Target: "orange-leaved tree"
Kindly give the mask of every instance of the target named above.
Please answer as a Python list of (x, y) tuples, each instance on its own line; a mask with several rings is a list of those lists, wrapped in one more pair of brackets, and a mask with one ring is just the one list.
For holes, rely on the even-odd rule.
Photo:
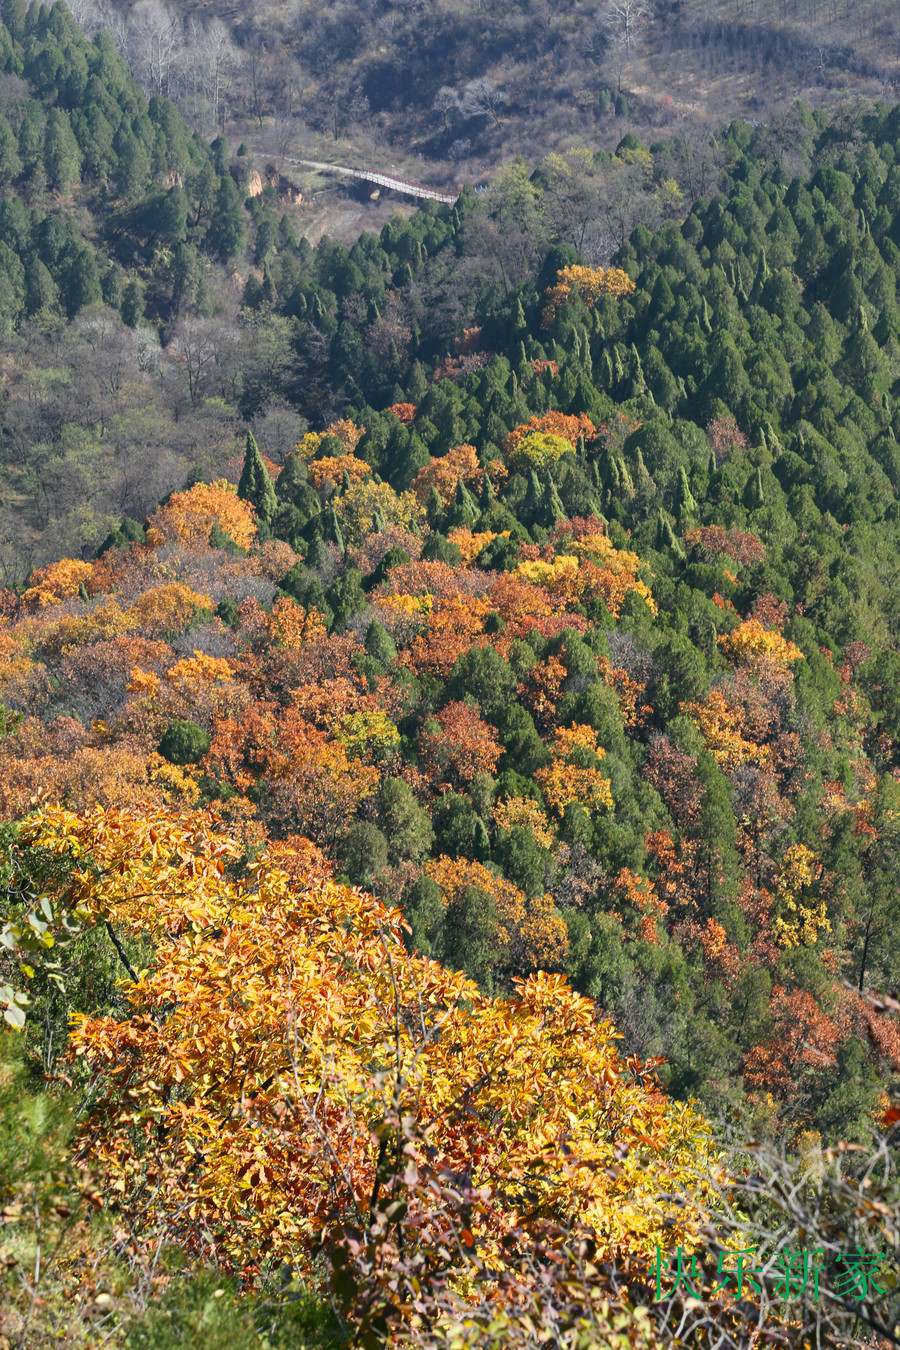
[[(536, 974), (518, 982), (510, 999), (485, 999), (467, 979), (404, 950), (401, 915), (370, 896), (336, 885), (318, 865), (305, 872), (289, 845), (276, 845), (239, 869), (242, 847), (206, 812), (47, 809), (22, 826), (22, 840), (71, 860), (64, 901), (121, 936), (142, 936), (157, 948), (151, 967), (125, 983), (120, 1015), (74, 1019), (71, 1051), (90, 1077), (92, 1104), (82, 1131), (82, 1155), (107, 1170), (107, 1193), (116, 1206), (140, 1215), (148, 1238), (164, 1237), (254, 1278), (262, 1260), (290, 1263), (315, 1278), (317, 1242), (346, 1225), (365, 1230), (390, 1167), (430, 1176), (439, 1189), (467, 1176), (478, 1196), (457, 1262), (464, 1277), (467, 1250), (499, 1271), (510, 1264), (503, 1242), (524, 1212), (592, 1228), (600, 1255), (653, 1253), (656, 1244), (697, 1246), (712, 1158), (707, 1128), (691, 1106), (667, 1101), (637, 1062), (618, 1056), (611, 1027), (560, 976)], [(410, 1182), (409, 1212), (392, 1214), (415, 1247), (429, 1223)], [(388, 1119), (403, 1120), (396, 1157)]]
[(526, 423), (518, 425), (505, 438), (502, 446), (504, 457), (508, 461), (513, 458), (522, 442), (534, 434), (542, 434), (567, 441), (573, 450), (581, 437), (588, 444), (597, 436), (597, 428), (587, 415), (564, 414), (552, 409), (542, 415), (535, 415)]
[(427, 719), (420, 734), (420, 745), (423, 764), (434, 782), (447, 778), (456, 784), (468, 783), (481, 771), (492, 775), (503, 751), (493, 728), (474, 709), (464, 702), (452, 701), (432, 718)]
[(480, 488), (485, 472), (479, 460), (476, 448), (468, 443), (450, 450), (445, 456), (432, 458), (418, 473), (412, 483), (412, 489), (420, 502), (426, 503), (432, 489), (436, 490), (445, 506), (452, 500), (458, 484), (461, 480), (466, 486)]
[(198, 483), (184, 492), (173, 494), (150, 518), (147, 538), (150, 545), (170, 540), (191, 545), (207, 545), (212, 532), (217, 529), (228, 535), (239, 547), (248, 549), (256, 536), (255, 513), (251, 505), (238, 497), (236, 487), (223, 478), (211, 484)]
[(79, 595), (79, 588), (87, 589), (94, 572), (94, 563), (65, 558), (34, 571), (29, 578), (29, 584), (22, 597), (24, 605), (33, 610)]
[(327, 478), (339, 486), (345, 472), (352, 485), (359, 484), (372, 475), (371, 467), (363, 460), (350, 453), (334, 456), (327, 456), (311, 461), (308, 466), (309, 477), (315, 488), (320, 491)]

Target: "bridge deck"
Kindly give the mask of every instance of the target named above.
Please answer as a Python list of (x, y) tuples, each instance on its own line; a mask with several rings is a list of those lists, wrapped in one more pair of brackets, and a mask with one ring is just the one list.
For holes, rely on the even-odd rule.
[(288, 159), (288, 163), (352, 177), (383, 186), (407, 195), (422, 199), (436, 200), (443, 203), (452, 204), (456, 201), (458, 195), (445, 193), (420, 185), (410, 183), (370, 169), (353, 169), (338, 165), (303, 159)]

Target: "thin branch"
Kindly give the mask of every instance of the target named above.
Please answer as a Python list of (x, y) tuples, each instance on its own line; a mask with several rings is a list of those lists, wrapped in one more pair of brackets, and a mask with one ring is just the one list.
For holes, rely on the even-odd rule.
[(139, 976), (130, 962), (123, 946), (117, 936), (112, 926), (111, 922), (107, 920), (105, 924), (106, 929), (115, 948), (121, 960), (133, 982), (138, 984), (139, 980)]

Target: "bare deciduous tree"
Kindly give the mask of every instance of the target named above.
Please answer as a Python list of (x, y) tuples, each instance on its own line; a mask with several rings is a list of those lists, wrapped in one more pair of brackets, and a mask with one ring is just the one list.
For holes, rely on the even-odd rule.
[(449, 129), (454, 114), (459, 114), (461, 107), (460, 95), (450, 86), (442, 86), (436, 94), (432, 105), (434, 110), (441, 116), (445, 130)]
[(600, 13), (600, 20), (608, 35), (610, 42), (623, 48), (626, 59), (630, 56), (632, 46), (650, 21), (653, 11), (649, 0), (607, 0)]
[(233, 40), (228, 26), (221, 19), (213, 19), (204, 32), (201, 40), (200, 55), (203, 65), (206, 100), (211, 109), (215, 127), (225, 130), (221, 122), (223, 101), (226, 95), (231, 77), (242, 63), (242, 55)]
[(169, 96), (170, 77), (181, 43), (181, 25), (176, 15), (160, 0), (139, 0), (127, 19), (128, 60), (133, 73), (147, 91), (155, 95)]
[(481, 77), (464, 85), (461, 101), (462, 110), (469, 115), (484, 115), (496, 126), (500, 126), (500, 111), (506, 103), (505, 97), (494, 81), (487, 77)]
[(611, 55), (617, 70), (617, 83), (620, 89), (622, 74), (640, 34), (645, 30), (653, 15), (651, 0), (606, 0), (598, 16), (600, 24), (607, 38)]

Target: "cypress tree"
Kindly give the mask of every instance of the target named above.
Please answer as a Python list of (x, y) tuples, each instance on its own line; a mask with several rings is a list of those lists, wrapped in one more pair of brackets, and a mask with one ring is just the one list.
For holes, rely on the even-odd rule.
[(20, 42), (25, 37), (27, 9), (25, 0), (4, 0), (2, 10), (2, 20), (14, 40)]
[(67, 315), (71, 318), (81, 309), (89, 305), (99, 303), (102, 299), (102, 295), (99, 272), (93, 252), (88, 248), (83, 248), (78, 254), (71, 269), (66, 296)]
[(623, 457), (619, 456), (617, 459), (617, 466), (621, 493), (624, 498), (629, 500), (633, 497), (635, 492), (633, 479)]
[(275, 485), (275, 493), (279, 501), (287, 501), (294, 502), (296, 497), (308, 483), (308, 473), (306, 465), (299, 453), (295, 450), (289, 454)]
[(557, 521), (566, 517), (566, 512), (558, 491), (557, 485), (549, 474), (543, 490), (542, 510), (540, 523), (550, 529)]
[(520, 381), (524, 378), (529, 368), (524, 342), (519, 340), (516, 349), (514, 363), (514, 368)]
[(48, 269), (40, 259), (34, 258), (25, 267), (25, 301), (27, 312), (31, 315), (43, 309), (54, 310), (59, 302), (59, 290)]
[(48, 115), (45, 129), (43, 155), (45, 170), (52, 187), (61, 193), (65, 193), (78, 181), (81, 170), (81, 154), (67, 115), (60, 108), (52, 108)]
[(630, 397), (635, 398), (644, 396), (647, 392), (647, 388), (640, 356), (635, 344), (631, 344), (631, 382)]
[(0, 185), (8, 186), (21, 174), (23, 166), (18, 150), (17, 140), (7, 119), (0, 113)]
[(526, 492), (523, 507), (523, 514), (530, 524), (535, 522), (539, 518), (542, 502), (542, 488), (535, 470), (531, 469), (528, 476)]
[(760, 255), (758, 266), (750, 297), (753, 303), (759, 303), (763, 289), (770, 276), (770, 271), (765, 251), (763, 250)]
[(748, 301), (748, 294), (744, 282), (742, 273), (738, 267), (737, 272), (737, 281), (734, 289), (736, 296), (742, 305), (746, 305)]
[(238, 487), (238, 496), (253, 505), (260, 519), (269, 524), (274, 516), (277, 506), (275, 490), (264, 464), (255, 439), (252, 432), (248, 430), (244, 463)]
[(447, 521), (447, 529), (463, 526), (473, 527), (479, 513), (479, 509), (476, 500), (461, 478), (457, 482), (455, 501), (448, 514)]
[(766, 443), (769, 450), (774, 457), (781, 453), (783, 448), (775, 431), (770, 422), (767, 421), (764, 426)]
[(660, 511), (658, 515), (655, 542), (655, 546), (658, 551), (668, 551), (683, 561), (686, 555), (683, 545), (676, 535), (670, 519)]
[(748, 481), (744, 494), (744, 504), (750, 510), (758, 509), (764, 505), (764, 492), (760, 467), (757, 467), (756, 472)]
[(364, 643), (366, 652), (386, 668), (395, 664), (397, 657), (397, 650), (395, 642), (389, 633), (377, 620), (373, 620), (366, 632)]
[(636, 455), (635, 478), (637, 492), (650, 493), (655, 489), (655, 483), (646, 467), (641, 450), (638, 448)]
[[(40, 106), (31, 99), (26, 106), (25, 113), (20, 123), (18, 137), (18, 153), (24, 167), (24, 172), (30, 183), (36, 176), (43, 177), (44, 126)], [(36, 173), (40, 166), (40, 174)]]
[(332, 506), (330, 504), (323, 513), (321, 519), (323, 535), (326, 541), (330, 540), (335, 545), (342, 556), (346, 553), (346, 547), (337, 517)]
[(133, 197), (138, 195), (144, 188), (150, 175), (151, 167), (149, 157), (143, 145), (128, 127), (126, 120), (114, 138), (114, 148), (117, 156), (116, 177), (117, 193), (122, 197)]
[(691, 491), (685, 469), (682, 465), (679, 469), (676, 491), (675, 509), (679, 519), (696, 515), (698, 510), (697, 503)]
[(247, 234), (244, 209), (239, 192), (230, 174), (222, 176), (216, 195), (212, 223), (209, 233), (209, 239), (212, 246), (222, 259), (227, 262), (245, 250), (247, 242)]
[(306, 564), (309, 569), (316, 569), (324, 566), (328, 559), (328, 555), (323, 537), (320, 531), (316, 530), (313, 534), (306, 553)]
[(484, 821), (479, 815), (475, 821), (473, 836), (473, 855), (476, 860), (484, 862), (490, 858), (490, 838)]
[(442, 498), (436, 488), (433, 485), (430, 490), (426, 504), (426, 518), (429, 525), (432, 529), (436, 529), (444, 514), (444, 506)]
[(162, 199), (155, 217), (154, 224), (158, 237), (173, 246), (183, 241), (186, 235), (188, 211), (188, 200), (184, 188), (175, 185), (166, 192)]
[(140, 283), (136, 278), (132, 278), (126, 284), (123, 293), (120, 311), (123, 322), (130, 328), (136, 328), (142, 321), (144, 317), (143, 295)]

